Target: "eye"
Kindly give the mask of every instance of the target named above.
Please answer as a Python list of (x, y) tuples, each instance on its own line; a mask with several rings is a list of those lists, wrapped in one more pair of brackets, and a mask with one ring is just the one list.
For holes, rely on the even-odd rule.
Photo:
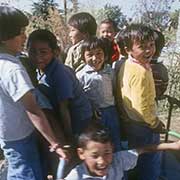
[(140, 45), (137, 47), (143, 50), (145, 49), (145, 46), (144, 45)]
[(155, 46), (155, 43), (153, 41), (150, 45), (151, 47)]
[(41, 50), (39, 53), (42, 55), (45, 55), (49, 52), (45, 50)]
[(93, 159), (97, 159), (98, 158), (98, 154), (94, 153), (95, 154), (91, 154), (91, 156)]

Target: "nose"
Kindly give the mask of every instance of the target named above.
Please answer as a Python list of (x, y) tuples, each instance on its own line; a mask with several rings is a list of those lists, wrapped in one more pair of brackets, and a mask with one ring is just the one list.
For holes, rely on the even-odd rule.
[(30, 56), (37, 60), (41, 59), (42, 55), (39, 51), (34, 51), (36, 50), (32, 51), (30, 49), (29, 54)]
[(93, 61), (97, 60), (96, 59), (96, 55), (93, 55), (92, 58)]
[(98, 162), (96, 162), (100, 165), (102, 165), (106, 164), (106, 162), (104, 158), (103, 157), (99, 157), (98, 160)]
[(108, 32), (105, 32), (104, 35), (104, 37), (108, 37), (109, 36)]

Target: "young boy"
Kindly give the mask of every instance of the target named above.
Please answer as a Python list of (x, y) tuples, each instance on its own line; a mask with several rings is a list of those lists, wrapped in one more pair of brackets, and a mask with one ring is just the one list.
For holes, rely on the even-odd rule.
[(47, 30), (36, 30), (30, 34), (28, 39), (27, 46), (28, 51), (30, 60), (38, 69), (38, 74), (39, 86), (49, 99), (54, 109), (59, 116), (61, 120), (61, 125), (63, 126), (65, 135), (70, 141), (74, 139), (74, 135), (80, 134), (83, 129), (88, 125), (92, 116), (92, 110), (89, 102), (85, 95), (81, 86), (72, 69), (64, 65), (56, 58), (57, 40), (53, 33)]
[(116, 151), (120, 150), (121, 146), (120, 141), (120, 132), (119, 121), (117, 111), (115, 105), (115, 100), (114, 100), (112, 83), (113, 77), (113, 71), (110, 65), (105, 63), (105, 60), (108, 53), (106, 47), (106, 39), (100, 39), (96, 37), (91, 37), (87, 39), (86, 39), (82, 45), (82, 54), (84, 55), (84, 59), (86, 64), (83, 69), (80, 70), (76, 75), (78, 78), (87, 96), (90, 101), (93, 108), (93, 111), (100, 115), (99, 121), (103, 124), (110, 130), (114, 145), (115, 145), (115, 151)]
[(113, 20), (109, 19), (106, 19), (102, 21), (101, 22), (98, 29), (99, 31), (99, 35), (100, 37), (109, 39), (110, 43), (111, 41), (112, 51), (112, 55), (110, 60), (109, 58), (109, 63), (111, 64), (119, 59), (120, 54), (118, 45), (115, 41), (115, 38), (114, 40), (117, 30), (118, 32), (117, 27), (116, 23)]
[[(146, 145), (151, 144), (158, 144), (160, 141), (160, 137), (159, 133), (165, 131), (163, 123), (159, 120), (156, 114), (155, 89), (154, 82), (151, 70), (150, 63), (155, 51), (154, 31), (148, 27), (141, 24), (133, 24), (128, 26), (124, 32), (124, 43), (126, 51), (129, 56), (127, 60), (122, 64), (120, 69), (118, 73), (117, 87), (116, 91), (118, 95), (122, 100), (122, 104), (128, 118), (125, 121), (127, 128), (126, 127), (127, 138), (130, 147), (137, 147)], [(160, 172), (160, 153), (148, 153), (140, 156), (138, 160), (137, 166), (139, 173), (139, 179), (146, 180), (157, 180), (159, 176)]]
[(155, 82), (156, 98), (157, 100), (163, 95), (167, 88), (168, 84), (168, 79), (169, 81), (168, 75), (168, 71), (164, 64), (162, 62), (158, 62), (158, 57), (159, 59), (162, 50), (165, 45), (165, 40), (164, 36), (161, 31), (154, 30), (155, 34), (155, 41), (156, 51), (152, 58), (151, 62), (150, 62), (152, 70), (154, 81)]
[(68, 23), (70, 32), (69, 31), (69, 36), (71, 41), (73, 45), (68, 51), (67, 58), (66, 56), (65, 64), (75, 70), (75, 72), (77, 72), (84, 67), (85, 64), (83, 60), (81, 50), (81, 46), (83, 42), (83, 40), (90, 36), (96, 35), (96, 31), (97, 27), (96, 21), (94, 17), (88, 13), (84, 12), (82, 12), (74, 15), (69, 19)]
[(0, 6), (0, 144), (5, 157), (8, 161), (8, 174), (7, 179), (10, 180), (14, 179), (21, 180), (35, 180), (33, 179), (43, 180), (43, 169), (40, 163), (39, 154), (36, 145), (36, 138), (34, 134), (34, 126), (41, 133), (50, 144), (51, 150), (56, 152), (59, 156), (66, 157), (46, 118), (44, 114), (39, 108), (31, 91), (34, 88), (29, 78), (27, 73), (19, 60), (14, 56), (21, 51), (26, 38), (25, 33), (25, 28), (28, 24), (28, 19), (22, 12), (14, 8), (6, 6)]
[(180, 141), (172, 143), (165, 143), (154, 145), (149, 145), (149, 146), (136, 149), (127, 151), (121, 151), (113, 154), (113, 147), (111, 139), (109, 133), (102, 125), (98, 124), (94, 125), (88, 127), (79, 137), (77, 152), (80, 158), (83, 162), (79, 165), (74, 168), (67, 176), (64, 180), (83, 180), (87, 179), (102, 180), (121, 180), (123, 177), (123, 172), (127, 170), (132, 169), (136, 166), (138, 155), (146, 152), (152, 151), (173, 150), (180, 150)]

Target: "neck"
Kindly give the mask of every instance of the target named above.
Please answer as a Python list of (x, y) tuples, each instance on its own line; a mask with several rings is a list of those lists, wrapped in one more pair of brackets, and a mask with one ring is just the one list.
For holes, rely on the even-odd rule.
[(16, 54), (7, 48), (5, 48), (7, 47), (2, 44), (0, 44), (0, 53), (4, 53), (9, 54), (15, 56)]

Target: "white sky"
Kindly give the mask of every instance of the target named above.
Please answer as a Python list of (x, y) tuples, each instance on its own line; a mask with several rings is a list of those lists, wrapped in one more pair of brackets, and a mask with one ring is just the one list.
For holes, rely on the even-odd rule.
[[(108, 3), (114, 5), (119, 5), (122, 10), (122, 12), (126, 15), (130, 17), (133, 15), (134, 10), (133, 10), (135, 5), (137, 4), (138, 0), (81, 0), (77, 1), (79, 2), (81, 7), (89, 8), (93, 7), (96, 8), (100, 8), (104, 6), (104, 5)], [(28, 11), (30, 12), (33, 2), (37, 2), (39, 0), (0, 0), (0, 3), (4, 3), (6, 2), (13, 6), (14, 6), (22, 10)], [(176, 0), (176, 1), (173, 5), (173, 9), (180, 9), (180, 0)], [(55, 2), (59, 4), (59, 5), (63, 10), (63, 0), (55, 0)]]

